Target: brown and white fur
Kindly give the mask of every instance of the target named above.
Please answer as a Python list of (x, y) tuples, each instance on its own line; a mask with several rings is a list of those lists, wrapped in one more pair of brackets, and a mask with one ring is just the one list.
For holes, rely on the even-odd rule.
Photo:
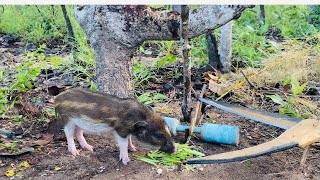
[(177, 151), (169, 131), (163, 119), (160, 115), (155, 113), (149, 108), (140, 103), (136, 100), (131, 98), (121, 98), (103, 93), (95, 92), (78, 88), (70, 90), (66, 91), (58, 95), (55, 99), (55, 107), (58, 117), (59, 117), (56, 123), (50, 124), (50, 126), (60, 127), (64, 129), (68, 144), (68, 151), (74, 156), (79, 155), (79, 151), (76, 148), (74, 138), (75, 136), (81, 147), (93, 152), (93, 147), (87, 143), (83, 135), (84, 133), (99, 134), (112, 131), (120, 150), (120, 160), (126, 165), (130, 160), (128, 156), (128, 148), (132, 151), (137, 151), (137, 148), (132, 144), (131, 135), (135, 136), (138, 140), (153, 146), (160, 147), (161, 150), (171, 154)]

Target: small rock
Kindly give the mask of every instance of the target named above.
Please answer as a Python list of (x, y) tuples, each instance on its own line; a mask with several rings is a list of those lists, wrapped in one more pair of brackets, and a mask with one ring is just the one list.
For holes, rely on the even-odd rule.
[(4, 36), (3, 37), (3, 41), (7, 43), (8, 44), (10, 44), (14, 42), (14, 38), (10, 35), (6, 35)]
[(157, 168), (157, 174), (160, 175), (162, 174), (163, 170), (159, 168), (158, 170)]
[(310, 176), (310, 174), (306, 172), (305, 171), (304, 176), (307, 178), (311, 177)]
[(201, 166), (199, 169), (199, 171), (203, 171), (204, 170)]

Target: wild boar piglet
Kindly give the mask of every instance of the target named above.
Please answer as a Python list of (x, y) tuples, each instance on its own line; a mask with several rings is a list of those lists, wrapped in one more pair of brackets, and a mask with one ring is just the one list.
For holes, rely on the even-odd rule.
[[(120, 98), (107, 94), (76, 88), (64, 92), (58, 95), (55, 99), (55, 107), (58, 118), (58, 123), (64, 131), (67, 139), (68, 147), (68, 151), (74, 156), (79, 155), (79, 151), (76, 148), (74, 140), (74, 136), (75, 136), (81, 147), (90, 151), (93, 151), (93, 147), (87, 143), (83, 135), (84, 133), (95, 134), (101, 134), (112, 131), (120, 150), (120, 160), (126, 165), (130, 160), (128, 156), (128, 148), (132, 151), (137, 151), (137, 149), (132, 142), (131, 135), (133, 135), (137, 140), (149, 145), (159, 148), (163, 151), (171, 154), (177, 151), (176, 147), (169, 131), (162, 117), (151, 109), (140, 103), (136, 100), (131, 98)], [(55, 126), (53, 123), (49, 126)]]

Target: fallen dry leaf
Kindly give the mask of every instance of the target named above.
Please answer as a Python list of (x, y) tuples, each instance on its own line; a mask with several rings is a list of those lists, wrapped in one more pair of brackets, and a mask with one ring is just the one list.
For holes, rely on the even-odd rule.
[(30, 167), (29, 163), (26, 161), (24, 161), (20, 163), (19, 166), (22, 167)]
[(218, 81), (219, 78), (213, 75), (208, 73), (207, 75), (208, 75), (211, 80)]
[(41, 139), (39, 140), (33, 141), (32, 144), (37, 145), (45, 145), (50, 143), (50, 141)]
[(45, 134), (42, 135), (42, 139), (31, 142), (36, 145), (45, 145), (50, 143), (53, 139), (53, 135), (51, 134), (47, 134), (49, 133)]
[(222, 95), (225, 91), (226, 88), (222, 85), (212, 80), (210, 80), (209, 83), (209, 89), (213, 92), (217, 93), (218, 95)]
[(42, 139), (52, 141), (53, 139), (53, 134), (45, 133), (47, 134), (43, 134)]
[(10, 169), (6, 171), (5, 175), (8, 177), (13, 177), (15, 175), (15, 171), (12, 169)]

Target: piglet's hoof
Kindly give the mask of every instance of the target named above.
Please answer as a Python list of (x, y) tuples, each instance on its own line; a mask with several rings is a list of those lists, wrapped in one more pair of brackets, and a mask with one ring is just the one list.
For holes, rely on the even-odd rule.
[(121, 155), (119, 160), (122, 161), (123, 164), (126, 165), (127, 165), (130, 160), (128, 156), (124, 157), (121, 157)]
[(92, 152), (93, 152), (93, 146), (92, 146), (88, 144), (87, 144), (82, 147), (82, 148), (86, 149)]
[(79, 155), (79, 151), (74, 147), (68, 147), (68, 151), (74, 156), (75, 156)]
[(128, 148), (130, 151), (135, 152), (139, 150), (133, 145), (129, 145)]

